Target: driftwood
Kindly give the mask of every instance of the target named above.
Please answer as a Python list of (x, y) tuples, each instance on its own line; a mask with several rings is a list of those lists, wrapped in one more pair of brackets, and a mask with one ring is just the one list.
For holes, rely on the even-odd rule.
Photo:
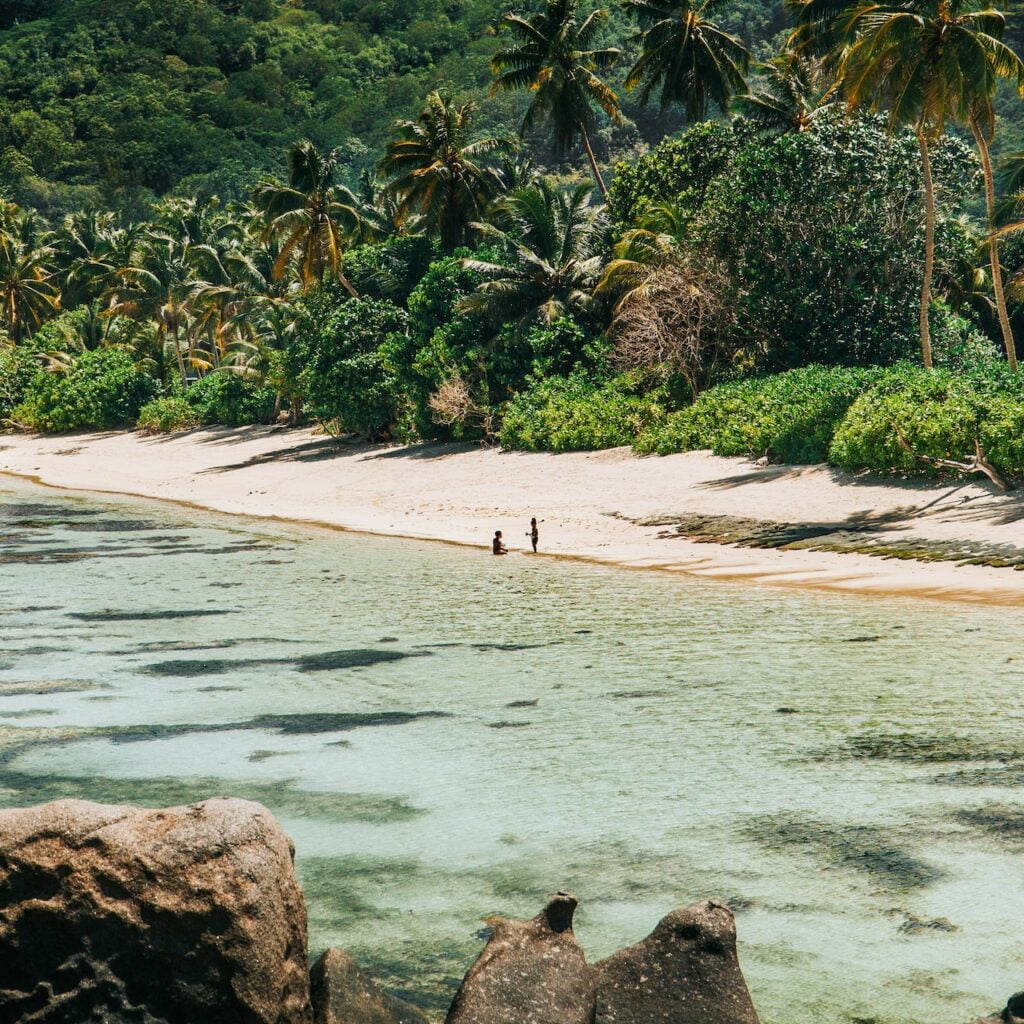
[(893, 426), (900, 446), (917, 461), (940, 468), (946, 468), (965, 473), (980, 473), (985, 475), (991, 482), (1004, 491), (1012, 490), (1012, 486), (988, 460), (978, 438), (974, 439), (975, 455), (961, 461), (924, 455), (915, 451), (900, 426), (893, 421)]

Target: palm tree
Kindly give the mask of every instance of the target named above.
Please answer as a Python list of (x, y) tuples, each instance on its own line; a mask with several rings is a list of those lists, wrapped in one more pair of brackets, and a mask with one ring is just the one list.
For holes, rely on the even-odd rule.
[(823, 88), (821, 63), (793, 50), (787, 50), (759, 67), (763, 80), (763, 88), (737, 97), (735, 104), (736, 110), (754, 123), (763, 135), (777, 135), (808, 130), (821, 114), (833, 108), (835, 102), (834, 89)]
[(592, 148), (591, 136), (595, 126), (595, 104), (616, 122), (620, 119), (617, 94), (595, 74), (610, 67), (619, 56), (619, 50), (612, 48), (591, 48), (608, 13), (600, 8), (581, 19), (577, 10), (578, 0), (544, 0), (543, 10), (528, 17), (506, 14), (501, 23), (514, 36), (514, 44), (495, 53), (490, 64), (495, 77), (490, 93), (527, 89), (534, 94), (522, 122), (521, 135), (533, 126), (550, 119), (553, 131), (553, 143), (556, 154), (566, 155), (578, 140), (582, 141), (598, 187), (607, 199), (607, 190)]
[(626, 89), (640, 88), (640, 102), (645, 105), (656, 90), (660, 90), (660, 105), (663, 110), (674, 104), (681, 105), (690, 121), (703, 120), (712, 106), (726, 113), (733, 96), (746, 91), (746, 74), (751, 55), (738, 39), (722, 30), (709, 19), (722, 0), (624, 0), (624, 8), (637, 19), (640, 31), (637, 36), (642, 52), (626, 78)]
[(921, 156), (925, 204), (925, 257), (919, 316), (923, 365), (932, 366), (928, 317), (934, 261), (935, 205), (930, 150), (950, 121), (958, 120), (971, 127), (985, 153), (991, 126), (991, 98), (997, 77), (1020, 74), (1020, 61), (999, 39), (1005, 21), (1000, 13), (973, 0), (910, 0), (904, 5), (881, 5), (865, 0), (807, 0), (799, 8), (796, 35), (805, 48), (814, 36), (806, 30), (819, 24), (841, 48), (838, 57), (838, 84), (850, 107), (871, 110), (888, 109), (890, 129), (909, 124), (916, 132)]
[(398, 200), (395, 215), (396, 225), (403, 226), (413, 214), (421, 214), (427, 232), (438, 235), (443, 250), (449, 252), (466, 242), (472, 232), (471, 225), (480, 220), (492, 189), (492, 179), (486, 168), (478, 162), (480, 157), (507, 149), (511, 143), (507, 139), (489, 137), (469, 142), (469, 128), (475, 107), (471, 102), (456, 106), (450, 98), (435, 91), (428, 96), (423, 110), (415, 121), (400, 121), (395, 124), (396, 137), (388, 146), (379, 168), (381, 176), (393, 176), (389, 189)]
[(0, 200), (0, 321), (15, 344), (31, 334), (47, 317), (59, 308), (59, 292), (53, 280), (52, 249), (40, 236), (35, 218), (19, 209), (15, 204)]
[(587, 204), (593, 186), (583, 183), (567, 190), (557, 191), (544, 181), (513, 194), (506, 201), (509, 231), (487, 228), (484, 233), (494, 239), (507, 255), (500, 262), (466, 258), (462, 264), (483, 278), (475, 293), (462, 301), (463, 309), (485, 315), (497, 323), (516, 323), (522, 328), (538, 322), (549, 323), (569, 314), (586, 320), (593, 306), (592, 291), (600, 266), (606, 225), (600, 212)]
[(274, 277), (280, 279), (294, 258), (303, 290), (322, 280), (328, 270), (354, 297), (356, 293), (341, 271), (341, 259), (346, 237), (357, 230), (359, 222), (358, 202), (349, 190), (335, 182), (338, 154), (337, 149), (322, 154), (309, 140), (296, 143), (287, 151), (288, 182), (267, 181), (255, 186), (254, 200), (264, 219), (264, 240), (281, 239), (281, 249), (274, 268)]

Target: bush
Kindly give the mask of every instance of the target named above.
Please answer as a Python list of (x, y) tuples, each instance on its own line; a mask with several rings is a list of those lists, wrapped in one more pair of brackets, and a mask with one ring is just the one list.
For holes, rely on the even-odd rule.
[(136, 425), (138, 430), (147, 434), (167, 433), (175, 431), (191, 429), (199, 425), (199, 417), (195, 410), (183, 396), (173, 395), (155, 399), (144, 406), (140, 411)]
[(0, 428), (10, 416), (15, 407), (22, 402), (35, 379), (44, 373), (34, 353), (23, 347), (10, 347), (0, 347)]
[(375, 437), (394, 428), (403, 414), (406, 402), (390, 355), (393, 335), (403, 336), (406, 330), (407, 314), (388, 300), (353, 298), (335, 306), (325, 299), (313, 296), (297, 321), (295, 340), (286, 361), (299, 367), (298, 379), (303, 395), (315, 416), (322, 421), (335, 423), (339, 429)]
[(202, 425), (224, 425), (232, 427), (261, 422), (267, 422), (273, 415), (276, 397), (274, 390), (252, 379), (220, 369), (208, 374), (191, 384), (183, 396)]
[(529, 388), (513, 397), (506, 408), (499, 436), (504, 448), (532, 451), (551, 451), (594, 450), (631, 444), (639, 433), (663, 414), (653, 395), (642, 396), (634, 393), (635, 382), (630, 376), (620, 376), (603, 383), (596, 382), (582, 374), (574, 374), (568, 377), (553, 377), (535, 381)]
[(906, 363), (891, 369), (853, 404), (830, 445), (830, 461), (845, 469), (907, 474), (934, 474), (934, 469), (918, 461), (900, 444), (897, 425), (914, 451), (925, 456), (960, 460), (975, 454), (975, 440), (979, 441), (991, 463), (1004, 473), (1017, 476), (1024, 472), (1024, 382), (1000, 363), (959, 374), (940, 369), (930, 371)]
[(153, 397), (157, 386), (152, 378), (137, 369), (130, 354), (122, 349), (109, 348), (87, 352), (74, 359), (66, 371), (41, 373), (34, 377), (25, 392), (23, 401), (12, 411), (11, 418), (30, 429), (47, 432), (126, 427), (134, 424), (143, 405)]
[(665, 422), (650, 427), (636, 441), (637, 452), (663, 454), (707, 448), (722, 456), (768, 456), (789, 463), (812, 463), (825, 461), (837, 425), (857, 397), (876, 380), (882, 371), (853, 368), (811, 366), (777, 375), (725, 383), (704, 392), (691, 406), (671, 415)]

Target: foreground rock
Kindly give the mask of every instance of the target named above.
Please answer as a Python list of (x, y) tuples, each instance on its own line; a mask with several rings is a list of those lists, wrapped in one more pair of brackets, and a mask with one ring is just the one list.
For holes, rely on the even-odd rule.
[(384, 992), (364, 973), (346, 953), (338, 949), (328, 949), (312, 967), (310, 974), (314, 1024), (427, 1024), (427, 1018), (419, 1009)]
[(291, 843), (265, 807), (243, 800), (215, 799), (191, 806), (156, 811), (67, 800), (27, 809), (0, 812), (0, 1024), (101, 1020), (108, 1024), (199, 1024), (312, 1024), (306, 954), (306, 912), (293, 869)]
[(734, 917), (726, 907), (712, 902), (704, 902), (667, 915), (646, 939), (596, 964), (598, 976), (594, 1024), (757, 1024), (758, 1019), (738, 963)]
[(971, 1024), (1024, 1024), (1024, 992), (1019, 992), (1010, 997), (1005, 1008), (1000, 1013), (987, 1017), (977, 1019)]
[(595, 976), (574, 936), (571, 922), (578, 901), (569, 893), (556, 894), (538, 916), (530, 920), (508, 920), (497, 923), (487, 945), (464, 978), (447, 1016), (447, 1024), (590, 1024), (593, 1016)]

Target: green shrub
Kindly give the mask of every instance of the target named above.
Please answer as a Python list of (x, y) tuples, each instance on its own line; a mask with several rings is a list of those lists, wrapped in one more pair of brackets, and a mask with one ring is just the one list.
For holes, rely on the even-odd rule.
[(297, 321), (295, 338), (285, 362), (299, 368), (297, 378), (303, 395), (313, 414), (322, 421), (335, 423), (339, 429), (377, 436), (393, 429), (403, 414), (406, 403), (391, 356), (393, 335), (405, 335), (408, 314), (389, 301), (354, 297), (337, 305), (313, 296)]
[(176, 394), (155, 399), (147, 403), (140, 411), (136, 425), (138, 430), (147, 434), (167, 433), (175, 431), (191, 429), (199, 425), (199, 415), (184, 397)]
[(791, 463), (812, 463), (825, 461), (834, 431), (849, 407), (882, 371), (856, 368), (810, 366), (776, 375), (721, 384), (703, 393), (693, 404), (646, 430), (635, 442), (637, 452), (663, 454), (707, 448), (722, 456), (767, 456)]
[(274, 390), (254, 380), (221, 369), (208, 374), (189, 386), (184, 397), (202, 425), (220, 424), (232, 427), (261, 422), (267, 422), (273, 414), (276, 396)]
[(30, 429), (47, 432), (126, 427), (134, 424), (143, 405), (153, 397), (157, 386), (154, 380), (136, 368), (130, 354), (122, 349), (109, 348), (86, 352), (72, 361), (66, 371), (41, 373), (33, 378), (26, 391), (22, 402), (12, 411), (11, 418)]
[(653, 395), (643, 396), (633, 393), (634, 381), (626, 375), (602, 383), (596, 382), (582, 374), (574, 374), (568, 377), (552, 377), (535, 381), (530, 387), (516, 395), (507, 405), (499, 436), (504, 448), (533, 451), (551, 451), (594, 450), (631, 444), (642, 429), (663, 415)]
[(12, 347), (0, 347), (0, 428), (10, 416), (15, 407), (22, 402), (34, 380), (44, 372), (34, 353), (23, 347)]
[(847, 470), (870, 470), (883, 473), (930, 474), (935, 470), (915, 459), (900, 443), (897, 426), (915, 452), (925, 456), (960, 460), (973, 455), (977, 439), (992, 463), (1005, 474), (1019, 475), (1024, 471), (1024, 382), (1000, 363), (959, 374), (944, 369), (928, 370), (909, 364), (901, 364), (885, 372), (881, 379), (854, 403), (836, 433), (830, 449), (830, 461)]

